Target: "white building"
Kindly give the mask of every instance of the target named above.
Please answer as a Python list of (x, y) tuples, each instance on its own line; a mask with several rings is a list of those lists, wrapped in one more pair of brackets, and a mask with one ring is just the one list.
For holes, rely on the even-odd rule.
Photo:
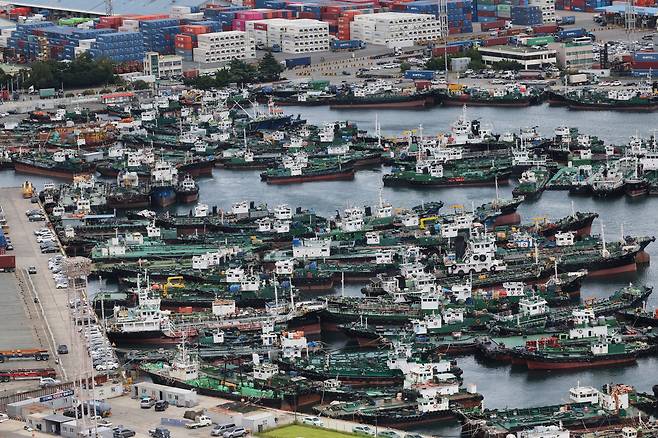
[(193, 61), (200, 63), (217, 63), (228, 62), (234, 59), (252, 59), (256, 57), (255, 44), (253, 40), (246, 32), (240, 31), (225, 31), (198, 35), (198, 47), (193, 49)]
[(542, 13), (542, 24), (549, 24), (556, 23), (557, 17), (556, 19), (555, 6), (555, 0), (529, 0), (529, 5), (539, 7)]
[(143, 64), (144, 66), (144, 75), (153, 75), (156, 79), (178, 77), (182, 76), (182, 57), (177, 55), (161, 55), (156, 52), (147, 52), (145, 56)]
[(427, 14), (385, 12), (384, 13), (357, 15), (350, 24), (351, 39), (358, 39), (370, 44), (385, 45), (389, 47), (407, 47), (421, 41), (432, 41), (441, 38), (440, 23), (433, 14)]
[(328, 23), (312, 19), (303, 19), (293, 20), (277, 18), (273, 19), (246, 21), (246, 31), (258, 47), (268, 47), (279, 46), (284, 53), (305, 53), (326, 51), (329, 50), (329, 27)]
[(544, 66), (556, 64), (556, 50), (547, 48), (534, 49), (530, 47), (514, 46), (505, 46), (478, 47), (478, 50), (482, 55), (483, 62), (488, 66), (501, 61), (515, 61), (521, 64), (525, 70), (532, 69), (539, 69)]
[(555, 43), (547, 45), (548, 47), (555, 50), (557, 61), (560, 67), (564, 69), (578, 70), (583, 69), (589, 69), (593, 66), (595, 61), (594, 58), (593, 45), (589, 43), (580, 44), (576, 43)]

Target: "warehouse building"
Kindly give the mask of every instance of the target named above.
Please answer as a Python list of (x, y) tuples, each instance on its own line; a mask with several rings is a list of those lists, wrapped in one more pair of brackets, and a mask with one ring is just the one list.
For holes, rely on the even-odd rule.
[(141, 398), (146, 397), (154, 399), (167, 401), (171, 406), (186, 407), (193, 407), (199, 404), (198, 397), (196, 392), (191, 390), (161, 385), (149, 382), (140, 382), (132, 386), (132, 398)]
[(246, 21), (246, 28), (247, 31), (258, 47), (280, 47), (282, 52), (291, 54), (317, 52), (329, 50), (329, 27), (328, 23), (313, 19), (302, 19), (294, 20), (274, 18), (276, 19)]
[(487, 65), (491, 65), (501, 61), (515, 61), (521, 64), (525, 70), (532, 69), (538, 69), (544, 66), (554, 65), (556, 62), (556, 49), (542, 48), (537, 49), (529, 47), (513, 46), (503, 45), (505, 46), (478, 47), (478, 51), (481, 53), (483, 62)]
[(356, 15), (350, 25), (350, 34), (352, 39), (358, 39), (370, 44), (385, 45), (392, 48), (397, 47), (409, 47), (417, 42), (438, 40), (441, 36), (440, 24), (435, 15), (428, 14), (402, 13), (387, 12), (383, 13)]
[(590, 43), (579, 44), (575, 43), (554, 43), (547, 46), (556, 51), (556, 58), (560, 68), (572, 70), (589, 69), (594, 65), (595, 59), (594, 61), (593, 45)]
[(256, 57), (255, 46), (253, 39), (245, 31), (228, 31), (224, 32), (219, 32), (197, 35), (198, 47), (193, 49), (193, 60), (198, 63), (204, 64), (211, 63), (222, 63), (231, 61), (233, 59), (252, 59)]
[(144, 63), (144, 67), (143, 71), (145, 75), (151, 75), (158, 79), (178, 77), (182, 76), (183, 72), (182, 67), (182, 57), (177, 55), (161, 55), (156, 52), (149, 52), (145, 54)]

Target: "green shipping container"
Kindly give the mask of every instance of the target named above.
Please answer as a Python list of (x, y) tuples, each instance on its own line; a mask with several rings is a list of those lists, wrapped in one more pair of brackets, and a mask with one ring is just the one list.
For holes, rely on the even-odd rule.
[(54, 97), (55, 95), (55, 89), (53, 88), (44, 88), (46, 89), (41, 89), (39, 90), (39, 94), (40, 98)]
[(326, 80), (314, 80), (309, 82), (309, 86), (314, 90), (319, 91), (326, 89), (330, 84), (330, 82)]
[(525, 45), (531, 46), (544, 45), (555, 42), (555, 40), (553, 36), (543, 36), (539, 37), (529, 38), (525, 40)]

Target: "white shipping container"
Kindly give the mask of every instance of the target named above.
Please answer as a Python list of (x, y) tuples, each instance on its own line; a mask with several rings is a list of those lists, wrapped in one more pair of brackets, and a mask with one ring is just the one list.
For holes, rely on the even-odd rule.
[(182, 18), (185, 19), (196, 21), (200, 21), (204, 19), (204, 15), (203, 12), (200, 12), (196, 13), (188, 13), (183, 15)]
[(191, 13), (191, 7), (187, 6), (172, 6), (171, 10), (172, 14), (176, 14), (176, 13), (180, 14), (184, 14)]
[(10, 37), (4, 36), (0, 36), (0, 47), (5, 48), (7, 47), (8, 43), (8, 38)]
[(13, 28), (4, 28), (0, 30), (0, 35), (9, 37), (16, 29), (15, 27)]
[(122, 27), (126, 28), (129, 31), (139, 31), (139, 20), (127, 19), (123, 20)]
[(95, 42), (97, 40), (95, 39), (85, 39), (79, 41), (79, 47), (82, 48), (87, 48), (87, 49), (91, 48), (91, 44)]

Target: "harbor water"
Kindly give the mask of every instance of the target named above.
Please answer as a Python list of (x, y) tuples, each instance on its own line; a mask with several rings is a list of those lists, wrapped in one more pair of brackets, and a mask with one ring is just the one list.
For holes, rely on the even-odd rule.
[[(333, 215), (347, 207), (377, 204), (380, 194), (395, 207), (410, 207), (429, 201), (444, 201), (444, 212), (459, 204), (467, 209), (492, 200), (496, 195), (496, 188), (415, 189), (383, 187), (382, 177), (389, 169), (360, 170), (353, 181), (315, 182), (289, 186), (269, 185), (261, 182), (257, 171), (230, 171), (217, 168), (212, 178), (199, 179), (200, 202), (227, 210), (233, 202), (244, 200), (266, 203), (271, 206), (284, 203), (294, 208), (299, 206), (313, 209), (321, 215)], [(658, 375), (658, 358), (639, 358), (636, 365), (569, 372), (533, 372), (504, 365), (487, 363), (472, 357), (457, 358), (466, 383), (476, 383), (478, 392), (484, 395), (484, 406), (488, 408), (534, 406), (567, 401), (569, 388), (577, 384), (598, 386), (611, 382), (631, 384), (641, 391), (650, 391)], [(626, 143), (631, 135), (650, 136), (655, 125), (656, 115), (647, 113), (579, 112), (543, 105), (525, 108), (468, 108), (467, 117), (479, 119), (483, 126), (497, 133), (516, 131), (520, 128), (537, 126), (540, 134), (551, 136), (554, 128), (560, 126), (578, 127), (583, 133), (596, 136), (610, 143)], [(599, 199), (571, 196), (565, 191), (545, 191), (539, 200), (522, 204), (518, 210), (524, 223), (542, 218), (555, 219), (570, 214), (572, 210), (597, 212), (601, 216), (594, 223), (592, 233), (600, 234), (603, 226), (607, 241), (619, 239), (622, 231), (627, 235), (657, 235), (658, 198), (631, 199), (624, 197), (613, 199)], [(462, 108), (437, 108), (419, 111), (413, 110), (331, 110), (327, 107), (285, 107), (285, 112), (301, 115), (311, 123), (318, 124), (340, 120), (355, 122), (361, 128), (372, 132), (378, 118), (383, 135), (401, 135), (405, 130), (417, 128), (420, 123), (426, 136), (448, 131), (452, 122), (460, 115)], [(647, 265), (634, 273), (612, 279), (585, 280), (581, 297), (605, 297), (630, 281), (658, 286), (658, 269)], [(40, 189), (48, 179), (34, 176), (16, 175), (11, 171), (1, 171), (0, 187), (18, 186), (28, 178)], [(441, 436), (457, 436), (458, 426), (424, 429)], [(652, 259), (658, 264), (658, 244), (651, 244), (647, 249)], [(499, 186), (499, 197), (510, 198), (512, 186)], [(658, 291), (649, 298), (649, 307), (658, 307)], [(349, 286), (345, 293), (358, 294), (359, 287)], [(190, 206), (176, 207), (179, 213), (187, 212)]]

